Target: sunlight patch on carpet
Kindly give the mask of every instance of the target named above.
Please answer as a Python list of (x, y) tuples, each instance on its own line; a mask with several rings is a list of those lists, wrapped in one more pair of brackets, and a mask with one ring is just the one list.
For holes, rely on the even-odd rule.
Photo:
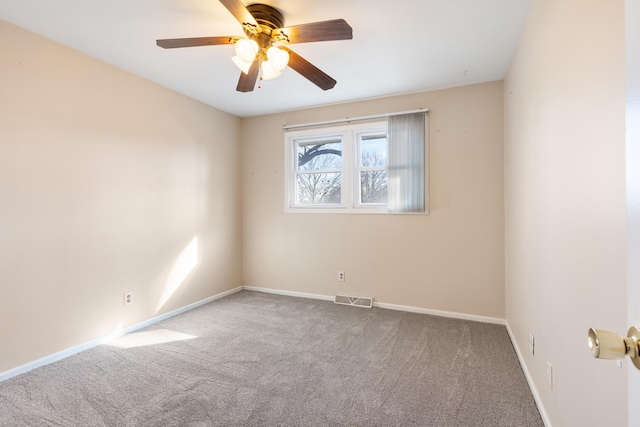
[(127, 349), (161, 344), (172, 342), (181, 341), (198, 338), (195, 336), (165, 329), (133, 333), (119, 337), (105, 344), (114, 347)]

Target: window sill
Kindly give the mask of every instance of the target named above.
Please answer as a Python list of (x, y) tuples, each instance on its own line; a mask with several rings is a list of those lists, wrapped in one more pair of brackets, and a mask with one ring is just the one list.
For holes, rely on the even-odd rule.
[(385, 209), (387, 208), (371, 207), (352, 207), (354, 208), (341, 207), (285, 207), (285, 213), (304, 214), (347, 214), (382, 215), (420, 215), (424, 216), (428, 215), (428, 212), (390, 212)]

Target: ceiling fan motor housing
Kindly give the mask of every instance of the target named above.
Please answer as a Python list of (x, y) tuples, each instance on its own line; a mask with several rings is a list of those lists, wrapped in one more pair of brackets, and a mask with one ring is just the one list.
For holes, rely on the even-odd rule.
[(261, 32), (266, 32), (270, 35), (273, 30), (275, 29), (284, 27), (284, 17), (280, 11), (270, 6), (262, 4), (254, 4), (247, 6), (247, 9), (259, 24)]
[(247, 9), (255, 19), (258, 24), (258, 28), (250, 27), (244, 29), (248, 37), (256, 41), (259, 47), (262, 60), (267, 61), (267, 50), (273, 43), (272, 34), (273, 30), (284, 27), (284, 18), (281, 12), (270, 6), (263, 4), (253, 4), (246, 7)]

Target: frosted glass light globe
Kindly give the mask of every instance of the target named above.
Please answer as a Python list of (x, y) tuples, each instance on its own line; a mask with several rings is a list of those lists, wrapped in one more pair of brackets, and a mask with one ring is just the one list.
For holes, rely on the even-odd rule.
[(271, 46), (267, 52), (267, 56), (274, 70), (279, 71), (283, 70), (287, 66), (289, 59), (289, 53), (282, 49), (277, 48), (279, 47)]
[(237, 55), (241, 61), (251, 63), (253, 62), (258, 52), (258, 44), (254, 40), (244, 39), (239, 39), (235, 44), (235, 50)]
[(264, 80), (268, 80), (273, 79), (279, 76), (282, 73), (278, 70), (274, 69), (271, 63), (271, 61), (264, 61), (262, 64), (262, 79)]

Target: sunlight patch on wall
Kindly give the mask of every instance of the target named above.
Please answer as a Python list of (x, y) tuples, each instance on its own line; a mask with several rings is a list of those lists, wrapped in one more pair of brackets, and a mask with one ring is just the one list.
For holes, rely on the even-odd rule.
[(105, 337), (104, 341), (108, 343), (124, 335), (123, 327), (125, 322), (121, 321), (120, 321), (116, 327)]
[(119, 337), (105, 344), (110, 346), (125, 349), (148, 346), (162, 344), (172, 342), (181, 341), (198, 338), (195, 336), (165, 329), (133, 333)]
[(178, 257), (169, 273), (165, 282), (156, 312), (157, 313), (186, 281), (195, 270), (200, 262), (201, 258), (200, 240), (198, 236), (195, 236)]

